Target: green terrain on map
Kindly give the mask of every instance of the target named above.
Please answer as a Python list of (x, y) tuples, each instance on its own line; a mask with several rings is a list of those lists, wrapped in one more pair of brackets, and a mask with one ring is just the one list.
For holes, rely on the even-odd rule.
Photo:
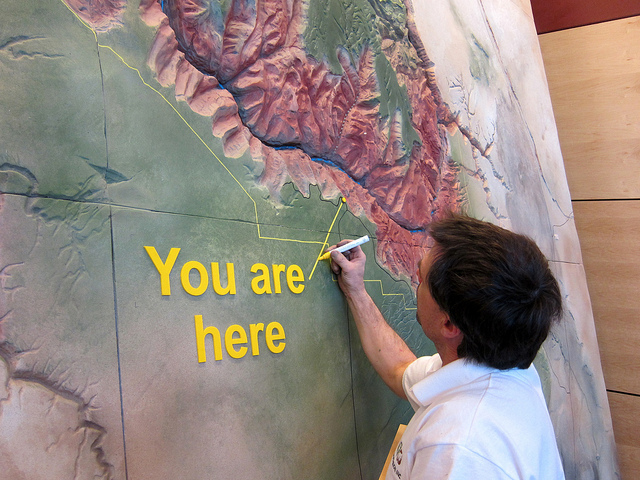
[[(277, 203), (254, 181), (263, 167), (247, 152), (238, 159), (225, 158), (220, 141), (211, 134), (211, 119), (197, 114), (176, 99), (172, 88), (160, 87), (146, 63), (154, 30), (142, 22), (136, 8), (129, 4), (119, 27), (95, 35), (62, 1), (9, 1), (0, 4), (0, 107), (4, 113), (0, 128), (1, 266), (3, 273), (1, 350), (23, 379), (43, 383), (57, 395), (73, 398), (101, 432), (102, 461), (116, 478), (155, 478), (216, 478), (295, 478), (302, 471), (307, 479), (377, 478), (398, 423), (409, 420), (410, 407), (393, 396), (371, 370), (361, 350), (343, 299), (325, 261), (309, 276), (335, 217), (328, 243), (369, 234), (374, 240), (366, 246), (368, 289), (389, 320), (418, 353), (431, 353), (415, 321), (414, 291), (408, 281), (395, 280), (374, 258), (376, 227), (363, 217), (356, 217), (337, 199), (326, 200), (313, 185), (307, 198), (289, 183)], [(283, 353), (271, 353), (260, 336), (258, 354), (231, 359), (223, 348), (223, 360), (215, 361), (209, 336), (206, 363), (197, 363), (195, 316), (224, 333), (228, 326), (280, 322), (287, 336)], [(211, 276), (210, 262), (235, 265), (236, 295), (216, 295), (210, 287), (201, 297), (187, 294), (180, 279), (180, 268), (189, 261), (200, 262)], [(283, 280), (281, 293), (258, 295), (251, 290), (254, 264), (299, 266), (305, 276), (303, 293), (292, 293)], [(160, 276), (143, 247), (152, 245), (164, 261), (173, 247), (181, 249), (170, 278), (171, 295), (161, 295)], [(390, 109), (405, 105), (398, 82), (385, 100)], [(202, 279), (192, 270), (189, 281), (195, 286)]]

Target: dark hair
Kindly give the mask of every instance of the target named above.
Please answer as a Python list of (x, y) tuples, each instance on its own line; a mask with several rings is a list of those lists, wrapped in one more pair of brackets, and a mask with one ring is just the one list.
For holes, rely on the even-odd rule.
[(529, 367), (550, 330), (552, 323), (562, 316), (562, 297), (556, 280), (550, 270), (547, 260), (533, 240), (489, 223), (459, 215), (451, 215), (430, 225), (430, 234), (435, 241), (432, 264), (428, 273), (427, 280), (432, 297), (464, 335), (457, 355), (499, 369)]

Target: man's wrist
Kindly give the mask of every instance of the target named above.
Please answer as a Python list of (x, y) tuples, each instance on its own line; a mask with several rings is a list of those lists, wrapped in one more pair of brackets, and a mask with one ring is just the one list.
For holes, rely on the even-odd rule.
[(354, 300), (363, 299), (369, 296), (363, 282), (360, 286), (345, 288), (343, 293), (347, 299)]
[(356, 289), (351, 289), (345, 293), (346, 300), (355, 308), (363, 308), (374, 302), (373, 301), (364, 286)]

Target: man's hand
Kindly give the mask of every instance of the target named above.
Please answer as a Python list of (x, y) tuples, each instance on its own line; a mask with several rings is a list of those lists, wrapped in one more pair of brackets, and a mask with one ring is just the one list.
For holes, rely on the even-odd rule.
[[(331, 268), (333, 272), (337, 277), (339, 285), (341, 289), (347, 298), (352, 298), (366, 293), (364, 283), (364, 276), (366, 256), (359, 245), (343, 253), (336, 251), (331, 252)], [(349, 242), (349, 240), (344, 240), (329, 248), (330, 250), (343, 245)]]

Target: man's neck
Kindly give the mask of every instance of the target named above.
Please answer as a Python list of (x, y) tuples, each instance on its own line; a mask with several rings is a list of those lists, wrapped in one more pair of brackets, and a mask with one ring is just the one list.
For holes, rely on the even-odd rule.
[(460, 358), (459, 357), (457, 351), (458, 344), (455, 345), (451, 344), (446, 344), (442, 345), (436, 345), (436, 349), (441, 358), (443, 366), (448, 364)]

